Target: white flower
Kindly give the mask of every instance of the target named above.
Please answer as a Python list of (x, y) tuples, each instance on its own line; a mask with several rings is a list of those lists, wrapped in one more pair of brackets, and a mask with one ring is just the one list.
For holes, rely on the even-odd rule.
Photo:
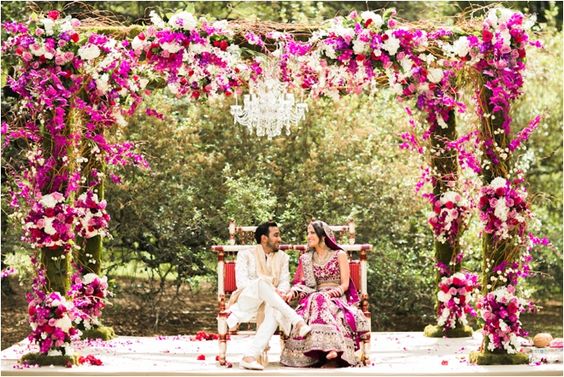
[(136, 36), (133, 40), (132, 39), (131, 45), (134, 51), (135, 50), (139, 50), (143, 48), (144, 44), (144, 42)]
[(84, 285), (87, 285), (91, 283), (97, 278), (98, 278), (98, 275), (94, 273), (88, 273), (82, 277), (82, 281)]
[(328, 57), (331, 59), (336, 59), (337, 57), (336, 52), (333, 47), (332, 45), (325, 44), (324, 47), (324, 51), (327, 57)]
[(169, 52), (170, 53), (175, 53), (179, 51), (182, 47), (180, 44), (176, 43), (175, 43), (166, 42), (161, 44), (161, 48), (164, 50)]
[(448, 302), (452, 296), (448, 293), (446, 293), (441, 290), (440, 289), (437, 295), (440, 302)]
[(470, 47), (470, 43), (467, 37), (463, 36), (454, 42), (453, 47), (454, 52), (460, 57), (462, 57), (466, 56), (469, 52)]
[(535, 24), (537, 20), (536, 14), (531, 16), (526, 18), (525, 19), (523, 23), (523, 28), (526, 30), (530, 30)]
[(63, 317), (57, 320), (56, 319), (55, 326), (61, 328), (64, 332), (68, 332), (68, 331), (72, 326), (72, 322), (68, 316), (66, 315), (63, 316)]
[(497, 177), (488, 185), (495, 190), (499, 188), (503, 188), (506, 187), (507, 183), (507, 182), (504, 178), (500, 177)]
[(58, 200), (57, 200), (53, 194), (47, 194), (49, 195), (45, 195), (41, 198), (40, 203), (44, 208), (52, 208), (60, 201)]
[[(441, 197), (441, 203), (446, 203), (450, 201), (450, 202), (457, 203), (461, 200), (461, 195), (456, 192), (452, 191), (448, 191), (444, 193), (443, 193)], [(464, 278), (464, 275), (462, 275), (462, 278)]]
[(89, 44), (91, 45), (83, 46), (78, 50), (78, 54), (82, 60), (91, 60), (96, 58), (101, 55), (100, 54), (100, 49), (95, 45)]
[(509, 211), (507, 206), (505, 202), (505, 198), (502, 198), (497, 201), (494, 213), (497, 218), (505, 222), (507, 219), (508, 213)]
[(45, 34), (48, 36), (53, 35), (53, 27), (55, 24), (54, 20), (53, 20), (50, 18), (44, 18), (42, 21), (45, 30)]
[(435, 83), (439, 83), (442, 79), (444, 74), (442, 69), (438, 68), (430, 68), (428, 71), (427, 77), (430, 82)]
[(381, 16), (371, 11), (365, 11), (361, 13), (361, 18), (365, 21), (369, 20), (370, 19), (372, 20), (372, 24), (379, 28), (384, 24), (384, 22)]
[(109, 88), (109, 82), (108, 84), (109, 78), (109, 74), (105, 73), (95, 80), (98, 91), (102, 93), (103, 94), (108, 92)]
[(192, 14), (184, 11), (177, 13), (170, 17), (169, 21), (169, 25), (178, 28), (185, 30), (193, 30), (197, 25), (196, 20)]
[(57, 233), (56, 229), (53, 226), (53, 222), (55, 219), (51, 217), (43, 217), (44, 223), (44, 232), (50, 235), (53, 235)]
[(387, 51), (391, 55), (395, 55), (400, 46), (400, 43), (398, 39), (394, 37), (391, 33), (386, 33), (389, 37), (384, 43), (382, 46), (383, 49)]
[(466, 278), (464, 274), (460, 272), (458, 272), (454, 274), (453, 273), (452, 278), (456, 278), (460, 280), (465, 280)]
[(364, 54), (365, 51), (367, 46), (368, 46), (367, 44), (357, 39), (353, 43), (353, 49), (354, 53), (358, 55), (360, 54)]
[(503, 45), (509, 47), (511, 43), (511, 35), (508, 29), (504, 29), (506, 30), (501, 31), (499, 35), (502, 39), (503, 41)]
[(166, 25), (159, 15), (153, 10), (150, 13), (150, 18), (152, 23), (158, 28), (164, 28)]

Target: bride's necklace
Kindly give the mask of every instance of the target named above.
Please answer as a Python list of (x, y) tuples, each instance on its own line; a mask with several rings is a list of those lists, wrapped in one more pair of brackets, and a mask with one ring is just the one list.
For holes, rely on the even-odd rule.
[(331, 255), (331, 254), (330, 250), (327, 250), (324, 256), (320, 257), (318, 253), (319, 252), (314, 252), (314, 260), (317, 264), (322, 265), (324, 265), (329, 259)]

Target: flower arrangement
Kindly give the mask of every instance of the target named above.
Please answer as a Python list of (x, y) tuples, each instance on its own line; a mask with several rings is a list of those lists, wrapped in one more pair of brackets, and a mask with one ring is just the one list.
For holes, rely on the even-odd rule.
[(500, 240), (512, 238), (514, 236), (521, 238), (526, 235), (527, 220), (531, 218), (531, 214), (526, 201), (527, 197), (527, 193), (523, 187), (513, 187), (509, 181), (501, 177), (497, 177), (488, 185), (481, 187), (479, 203), (480, 218), (484, 225), (484, 231), (489, 234), (493, 235), (495, 239)]
[(75, 321), (81, 330), (87, 330), (95, 326), (101, 325), (99, 319), (110, 295), (108, 289), (107, 276), (101, 277), (91, 272), (83, 276), (78, 272), (73, 275), (71, 288), (67, 294), (72, 300), (74, 305), (77, 310), (77, 315)]
[(36, 248), (55, 248), (62, 247), (66, 250), (71, 248), (75, 235), (73, 230), (76, 213), (74, 208), (65, 203), (66, 198), (60, 192), (55, 192), (43, 196), (35, 203), (25, 219), (24, 230), (25, 232), (24, 239)]
[(4, 268), (2, 269), (0, 275), (0, 279), (3, 280), (17, 273), (17, 271), (14, 267), (10, 266), (6, 268)]
[(481, 318), (484, 322), (484, 326), (482, 331), (487, 340), (487, 348), (489, 351), (502, 350), (510, 354), (515, 353), (519, 350), (520, 345), (517, 338), (519, 336), (526, 336), (527, 332), (521, 327), (520, 314), (525, 311), (533, 308), (532, 304), (522, 299), (518, 298), (515, 294), (515, 287), (511, 285), (506, 286), (502, 286), (487, 294), (479, 301), (478, 306)]
[(32, 331), (28, 337), (30, 341), (39, 343), (40, 353), (51, 356), (58, 355), (69, 355), (72, 351), (70, 344), (71, 340), (79, 336), (78, 330), (73, 327), (73, 322), (75, 318), (74, 306), (56, 291), (46, 295), (40, 291), (38, 295), (30, 300), (28, 306), (28, 312)]
[(458, 272), (450, 276), (442, 278), (439, 284), (438, 301), (439, 301), (438, 316), (438, 325), (442, 327), (444, 331), (455, 328), (458, 323), (463, 326), (468, 325), (467, 315), (476, 316), (476, 313), (471, 304), (471, 296), (479, 288), (478, 277), (476, 274)]
[(152, 26), (135, 37), (132, 41), (131, 46), (138, 59), (145, 59), (156, 71), (165, 75), (168, 87), (172, 93), (179, 95), (187, 95), (194, 99), (204, 95), (211, 96), (222, 94), (229, 96), (240, 83), (236, 67), (239, 54), (239, 47), (230, 43), (233, 32), (226, 21), (220, 21), (211, 23), (202, 18), (197, 20), (192, 14), (183, 11), (172, 15), (166, 23), (155, 12), (151, 13)]
[(470, 213), (469, 204), (467, 200), (462, 197), (459, 193), (452, 191), (447, 191), (439, 197), (435, 197), (432, 201), (433, 207), (433, 211), (429, 216), (428, 221), (432, 228), (435, 236), (438, 241), (444, 243), (449, 242), (454, 243), (463, 230), (467, 223)]
[(98, 235), (107, 235), (107, 230), (110, 219), (110, 217), (106, 210), (106, 201), (104, 200), (100, 201), (96, 193), (89, 189), (88, 191), (81, 194), (75, 202), (75, 207), (77, 211), (77, 224), (75, 230), (78, 235), (83, 238), (88, 239)]

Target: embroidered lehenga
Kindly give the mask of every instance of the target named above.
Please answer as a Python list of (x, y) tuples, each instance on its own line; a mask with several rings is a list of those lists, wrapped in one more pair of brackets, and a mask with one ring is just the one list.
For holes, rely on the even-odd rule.
[[(296, 311), (312, 329), (305, 338), (301, 338), (294, 334), (289, 338), (285, 340), (285, 345), (281, 355), (281, 364), (292, 367), (300, 367), (319, 366), (325, 362), (325, 356), (328, 352), (333, 350), (337, 351), (338, 356), (336, 360), (339, 366), (350, 366), (358, 364), (354, 352), (359, 349), (361, 337), (369, 331), (369, 321), (355, 305), (358, 301), (358, 295), (351, 279), (349, 288), (342, 296), (329, 298), (325, 293), (332, 288), (330, 283), (340, 285), (340, 271), (338, 257), (338, 251), (333, 251), (329, 259), (323, 264), (318, 264), (313, 261), (313, 252), (304, 253), (300, 258), (293, 289), (300, 292), (299, 304)], [(325, 288), (317, 288), (325, 284)]]

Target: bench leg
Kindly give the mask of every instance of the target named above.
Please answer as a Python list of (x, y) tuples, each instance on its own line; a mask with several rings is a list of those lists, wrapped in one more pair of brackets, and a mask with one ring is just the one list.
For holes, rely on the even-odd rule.
[(228, 337), (227, 324), (226, 320), (227, 320), (227, 312), (220, 312), (218, 316), (218, 343), (219, 347), (218, 360), (219, 364), (223, 366), (227, 365), (226, 357), (227, 343)]

